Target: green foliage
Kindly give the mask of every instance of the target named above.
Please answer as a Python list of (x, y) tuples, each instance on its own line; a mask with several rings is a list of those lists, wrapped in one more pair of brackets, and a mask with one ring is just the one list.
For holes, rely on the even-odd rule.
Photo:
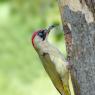
[[(30, 0), (0, 0), (0, 95), (58, 95), (58, 93), (52, 84), (50, 80), (45, 72), (37, 55), (31, 44), (31, 38), (32, 32), (40, 28), (44, 28), (50, 25), (55, 22), (60, 22), (60, 17), (58, 8), (56, 0), (34, 0), (36, 1)], [(54, 38), (50, 37), (50, 41), (51, 40), (57, 44), (58, 40), (60, 40), (59, 37), (61, 38), (61, 36), (59, 33), (57, 38), (59, 39), (56, 41), (55, 42)], [(62, 44), (58, 45), (63, 49), (65, 46), (62, 38)], [(65, 51), (65, 50), (66, 49), (62, 50)]]
[(0, 0), (0, 4), (1, 3), (8, 1), (9, 0)]

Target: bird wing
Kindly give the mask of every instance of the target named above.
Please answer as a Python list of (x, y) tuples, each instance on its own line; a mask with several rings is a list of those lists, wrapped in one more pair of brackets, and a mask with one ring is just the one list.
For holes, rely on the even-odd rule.
[[(70, 93), (68, 87), (65, 85), (63, 83), (59, 73), (57, 72), (55, 64), (53, 64), (52, 60), (49, 54), (48, 53), (44, 53), (42, 56), (38, 56), (42, 59), (42, 63), (46, 71), (50, 77), (53, 83), (56, 88), (60, 93), (62, 95), (70, 95)], [(51, 65), (51, 63), (52, 63), (52, 64)]]

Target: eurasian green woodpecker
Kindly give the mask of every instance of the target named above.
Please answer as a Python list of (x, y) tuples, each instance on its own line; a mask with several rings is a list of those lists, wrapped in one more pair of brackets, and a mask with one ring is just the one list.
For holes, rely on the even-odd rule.
[(65, 60), (64, 56), (58, 49), (48, 42), (47, 38), (51, 29), (55, 27), (53, 24), (52, 26), (51, 26), (47, 29), (45, 29), (39, 30), (33, 33), (32, 38), (32, 44), (39, 56), (39, 58), (40, 58), (45, 69), (51, 80), (55, 87), (59, 92), (62, 95), (75, 95), (72, 82), (70, 71), (70, 67), (71, 65)]

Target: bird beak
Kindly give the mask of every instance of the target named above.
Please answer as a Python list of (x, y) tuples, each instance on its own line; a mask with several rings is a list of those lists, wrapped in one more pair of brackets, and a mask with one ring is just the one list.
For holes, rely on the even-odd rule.
[(50, 31), (58, 25), (52, 25), (48, 27), (48, 30), (47, 28), (45, 32), (49, 34)]

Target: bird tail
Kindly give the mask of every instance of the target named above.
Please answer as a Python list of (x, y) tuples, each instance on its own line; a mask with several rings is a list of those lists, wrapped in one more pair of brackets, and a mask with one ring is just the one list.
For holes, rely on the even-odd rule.
[(69, 84), (70, 94), (68, 95), (80, 95), (80, 88), (78, 83), (74, 76), (73, 72), (70, 72), (69, 75)]
[(61, 95), (71, 95), (70, 92), (69, 87), (66, 85), (63, 86), (64, 92), (65, 93)]

